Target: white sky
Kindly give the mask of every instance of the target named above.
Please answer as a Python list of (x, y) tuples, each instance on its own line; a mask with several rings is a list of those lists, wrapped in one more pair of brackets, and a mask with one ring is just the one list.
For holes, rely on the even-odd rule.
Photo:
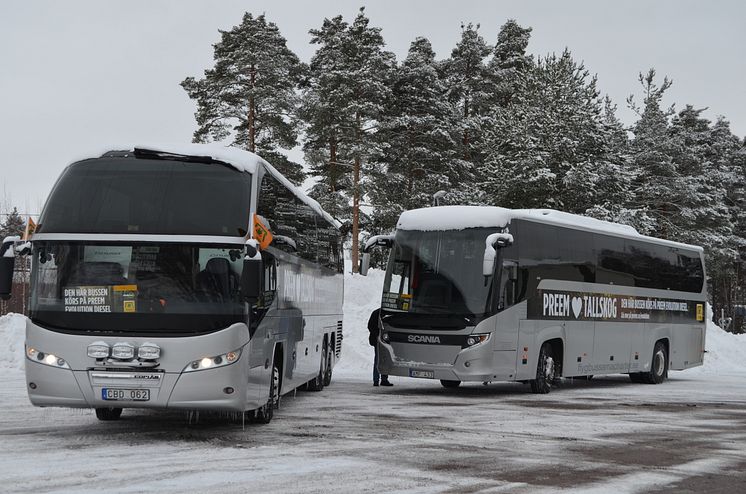
[(18, 206), (22, 212), (38, 212), (61, 169), (73, 159), (115, 143), (190, 141), (194, 128), (194, 106), (178, 84), (185, 76), (201, 76), (203, 70), (212, 66), (212, 44), (219, 39), (218, 29), (229, 29), (240, 21), (243, 12), (264, 13), (276, 24), (300, 58), (308, 62), (315, 48), (309, 43), (308, 29), (319, 27), (324, 18), (342, 14), (350, 21), (364, 3), (372, 24), (381, 27), (389, 49), (402, 59), (411, 41), (420, 34), (430, 39), (440, 59), (448, 56), (459, 37), (461, 21), (481, 24), (480, 32), (489, 43), (494, 43), (500, 26), (510, 17), (534, 29), (528, 51), (539, 56), (568, 47), (599, 79), (600, 91), (609, 93), (620, 108), (619, 116), (629, 125), (635, 117), (625, 106), (626, 95), (640, 93), (636, 75), (652, 66), (675, 81), (666, 102), (708, 108), (707, 117), (726, 116), (737, 136), (746, 136), (746, 65), (744, 58), (746, 43), (746, 2), (736, 1), (532, 1), (417, 0), (343, 1), (198, 1), (194, 0), (62, 1), (1, 0), (0, 5), (0, 144), (2, 148), (0, 199)]

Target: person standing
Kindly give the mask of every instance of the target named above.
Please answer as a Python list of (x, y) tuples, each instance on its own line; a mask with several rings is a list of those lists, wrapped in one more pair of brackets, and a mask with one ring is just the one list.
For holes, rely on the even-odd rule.
[(368, 322), (369, 340), (370, 345), (374, 347), (373, 378), (373, 386), (379, 386), (379, 379), (381, 386), (393, 386), (393, 384), (389, 382), (388, 375), (380, 375), (378, 368), (378, 347), (377, 342), (380, 332), (379, 320), (380, 316), (380, 308), (372, 312)]

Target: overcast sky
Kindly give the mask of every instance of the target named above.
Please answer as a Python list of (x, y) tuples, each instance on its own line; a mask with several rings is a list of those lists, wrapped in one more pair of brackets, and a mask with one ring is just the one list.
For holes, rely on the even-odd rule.
[(569, 48), (599, 79), (599, 88), (610, 95), (619, 106), (619, 117), (629, 125), (635, 117), (624, 105), (629, 93), (640, 94), (637, 75), (651, 67), (674, 80), (666, 102), (708, 108), (707, 117), (726, 116), (737, 136), (746, 136), (746, 1), (474, 1), (470, 0), (300, 1), (176, 1), (63, 1), (1, 0), (0, 5), (0, 143), (2, 147), (0, 193), (23, 211), (38, 212), (61, 169), (73, 159), (84, 157), (87, 151), (118, 143), (190, 141), (195, 128), (193, 104), (178, 84), (186, 76), (201, 76), (203, 70), (212, 66), (212, 44), (219, 39), (218, 29), (229, 29), (240, 21), (243, 12), (265, 13), (279, 28), (299, 57), (308, 62), (315, 48), (309, 44), (308, 30), (320, 26), (324, 18), (342, 14), (350, 21), (363, 4), (373, 25), (381, 27), (388, 46), (401, 60), (415, 36), (429, 37), (440, 59), (448, 56), (460, 35), (460, 22), (480, 23), (480, 32), (489, 43), (494, 43), (500, 26), (510, 17), (533, 30), (528, 52), (539, 56)]

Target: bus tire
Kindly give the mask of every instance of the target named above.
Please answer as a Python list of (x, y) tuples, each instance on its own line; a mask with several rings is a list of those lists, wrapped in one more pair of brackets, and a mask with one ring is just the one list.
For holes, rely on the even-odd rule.
[(97, 419), (101, 421), (109, 421), (118, 420), (121, 416), (123, 409), (121, 408), (96, 408), (95, 411)]
[(642, 373), (642, 381), (649, 384), (660, 384), (667, 378), (668, 366), (668, 354), (666, 346), (662, 340), (655, 343), (651, 365), (651, 370), (648, 372)]
[(328, 349), (327, 345), (322, 345), (322, 352), (320, 362), (320, 366), (319, 371), (315, 378), (307, 383), (307, 389), (310, 391), (322, 391), (324, 387), (325, 379), (325, 371), (327, 357), (326, 356)]
[(273, 361), (269, 395), (267, 402), (255, 412), (255, 420), (257, 423), (266, 424), (270, 423), (273, 417), (275, 408), (276, 408), (279, 402), (279, 383), (280, 375), (278, 366)]
[(333, 353), (334, 352), (330, 351), (330, 346), (325, 339), (324, 344), (324, 352), (326, 356), (326, 365), (323, 382), (324, 386), (329, 386), (332, 380), (333, 364)]
[(548, 343), (544, 343), (541, 347), (537, 364), (536, 378), (529, 381), (531, 387), (531, 391), (536, 394), (546, 394), (550, 392), (552, 384), (555, 378), (555, 366), (552, 346)]
[(643, 383), (644, 381), (642, 373), (638, 372), (634, 372), (636, 373), (630, 373), (629, 376), (630, 380), (634, 383)]
[(441, 385), (446, 388), (456, 388), (460, 386), (461, 382), (462, 381), (456, 380), (440, 380)]

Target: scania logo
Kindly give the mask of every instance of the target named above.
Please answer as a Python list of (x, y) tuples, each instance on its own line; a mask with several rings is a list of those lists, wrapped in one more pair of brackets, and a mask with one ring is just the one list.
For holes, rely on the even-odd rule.
[(424, 335), (408, 335), (408, 342), (413, 343), (423, 343), (436, 344), (440, 344), (440, 336)]

